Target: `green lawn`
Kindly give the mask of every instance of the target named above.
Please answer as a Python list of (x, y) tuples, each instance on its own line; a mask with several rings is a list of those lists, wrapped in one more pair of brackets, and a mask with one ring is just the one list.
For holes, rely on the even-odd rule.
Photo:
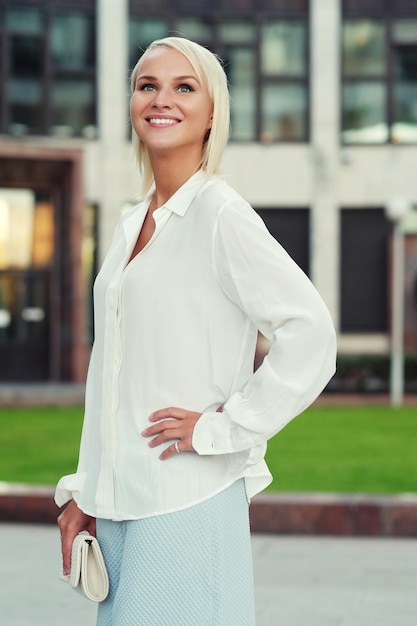
[[(386, 406), (348, 406), (344, 407), (316, 406), (306, 411), (269, 442), (267, 458), (274, 480), (269, 490), (286, 491), (321, 491), (375, 493), (417, 492), (417, 407), (410, 406), (396, 409)], [(49, 407), (45, 408), (27, 408), (0, 409), (0, 480), (7, 481), (54, 485), (61, 475), (75, 471), (82, 420), (82, 408), (76, 407), (64, 408)]]
[(411, 406), (395, 409), (388, 406), (363, 406), (327, 407), (314, 406), (293, 421), (269, 442), (267, 458), (274, 480), (269, 489), (280, 491), (324, 491), (370, 493), (386, 493), (417, 492), (417, 406)]
[(61, 475), (75, 471), (82, 423), (83, 411), (80, 407), (43, 407), (41, 408), (26, 408), (0, 409), (0, 481), (7, 481), (53, 485)]

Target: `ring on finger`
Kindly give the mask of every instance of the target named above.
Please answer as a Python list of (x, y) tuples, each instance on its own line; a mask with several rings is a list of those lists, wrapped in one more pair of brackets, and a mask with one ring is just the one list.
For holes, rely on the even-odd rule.
[(174, 445), (176, 451), (179, 455), (181, 452), (181, 450), (179, 448), (179, 444), (178, 446), (179, 442), (177, 440)]

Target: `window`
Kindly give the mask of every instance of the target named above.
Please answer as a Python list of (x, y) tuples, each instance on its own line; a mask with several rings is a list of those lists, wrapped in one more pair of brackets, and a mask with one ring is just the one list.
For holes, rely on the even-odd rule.
[(309, 275), (310, 265), (310, 247), (309, 243), (310, 223), (310, 216), (309, 209), (296, 208), (286, 209), (269, 209), (265, 208), (256, 210), (264, 221), (269, 231), (307, 275)]
[[(78, 2), (68, 4), (68, 8), (55, 8), (56, 2), (42, 2), (42, 8), (27, 6), (22, 2), (9, 4), (4, 8), (4, 25), (1, 44), (4, 52), (0, 82), (1, 105), (0, 132), (16, 135), (34, 134), (39, 135), (94, 136), (96, 124), (95, 96), (95, 25), (93, 9), (78, 8)], [(87, 6), (93, 3), (86, 1), (81, 6)]]
[(46, 194), (35, 193), (32, 189), (0, 189), (0, 270), (19, 269), (36, 269), (50, 267), (53, 262), (55, 229), (54, 218), (54, 211), (50, 197)]
[[(310, 254), (309, 236), (310, 228), (310, 214), (309, 209), (301, 208), (264, 208), (256, 210), (263, 220), (269, 231), (288, 253), (305, 273), (309, 275), (310, 264), (309, 260)], [(260, 366), (270, 347), (270, 343), (259, 332), (254, 365), (256, 369)]]
[(228, 20), (219, 26), (219, 39), (221, 44), (217, 52), (222, 59), (228, 79), (230, 92), (231, 126), (231, 135), (234, 140), (250, 141), (259, 136), (257, 126), (256, 71), (257, 73), (256, 59), (253, 47), (255, 39), (255, 28), (253, 24), (248, 24), (244, 21)]
[(379, 1), (359, 3), (355, 0), (346, 0), (344, 4), (343, 36), (342, 139), (344, 143), (360, 143), (379, 144), (388, 142), (405, 144), (410, 143), (417, 143), (417, 4), (416, 0), (391, 2)]
[(52, 266), (54, 262), (54, 244), (55, 234), (54, 209), (49, 193), (27, 188), (0, 188), (0, 349), (2, 364), (8, 369), (2, 372), (2, 378), (8, 380), (18, 380), (27, 373), (27, 369), (34, 365), (34, 379), (45, 379), (48, 375), (48, 367), (50, 316), (49, 298)]
[(129, 27), (128, 54), (129, 70), (131, 71), (140, 57), (144, 49), (153, 41), (165, 37), (167, 34), (167, 24), (166, 20), (158, 18), (147, 18), (143, 19), (137, 18), (133, 18), (129, 20)]
[(387, 220), (383, 209), (344, 209), (341, 213), (341, 330), (346, 333), (387, 332), (388, 326), (388, 247), (391, 225)]
[(43, 28), (41, 12), (36, 9), (30, 9), (24, 12), (11, 8), (6, 14), (6, 27), (8, 34), (8, 45), (10, 73), (6, 83), (5, 93), (9, 104), (10, 124), (15, 132), (24, 133), (26, 128), (32, 128), (34, 133), (42, 131), (42, 112), (45, 106), (42, 87), (42, 77), (43, 39), (42, 34)]
[(236, 141), (289, 142), (307, 142), (309, 134), (308, 110), (308, 0), (298, 0), (292, 3), (282, 0), (269, 1), (267, 11), (263, 10), (255, 0), (234, 0), (230, 2), (219, 0), (188, 2), (184, 0), (158, 0), (157, 5), (149, 1), (130, 0), (129, 38), (129, 69), (133, 68), (142, 52), (154, 39), (172, 35), (184, 36), (206, 46), (219, 55), (223, 62), (230, 86), (232, 139)]

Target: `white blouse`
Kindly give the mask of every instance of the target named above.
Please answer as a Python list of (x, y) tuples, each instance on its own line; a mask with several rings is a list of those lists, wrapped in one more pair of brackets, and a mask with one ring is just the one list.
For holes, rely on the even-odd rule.
[[(264, 459), (267, 441), (316, 398), (335, 371), (336, 337), (328, 310), (310, 281), (267, 230), (259, 216), (221, 177), (207, 177), (201, 170), (191, 177), (165, 204), (154, 212), (156, 230), (147, 245), (132, 261), (128, 262), (147, 211), (149, 197), (122, 217), (94, 287), (95, 311), (95, 338), (87, 379), (84, 423), (77, 472), (59, 480), (55, 500), (60, 507), (72, 497), (84, 512), (93, 516), (118, 520), (137, 519), (183, 509), (212, 496), (244, 476), (249, 499), (272, 481)], [(150, 424), (148, 418), (155, 410), (174, 406), (202, 413), (193, 435), (194, 452), (185, 452), (163, 461), (158, 459), (163, 447), (150, 448), (141, 432)], [(258, 328), (273, 344), (260, 369), (252, 373)]]

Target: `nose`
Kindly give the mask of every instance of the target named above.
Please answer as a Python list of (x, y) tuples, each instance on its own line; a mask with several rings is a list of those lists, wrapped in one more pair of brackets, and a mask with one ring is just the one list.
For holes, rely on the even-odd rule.
[(155, 97), (153, 102), (153, 106), (159, 108), (170, 108), (171, 106), (171, 99), (170, 94), (168, 89), (164, 89), (162, 88), (155, 92)]

